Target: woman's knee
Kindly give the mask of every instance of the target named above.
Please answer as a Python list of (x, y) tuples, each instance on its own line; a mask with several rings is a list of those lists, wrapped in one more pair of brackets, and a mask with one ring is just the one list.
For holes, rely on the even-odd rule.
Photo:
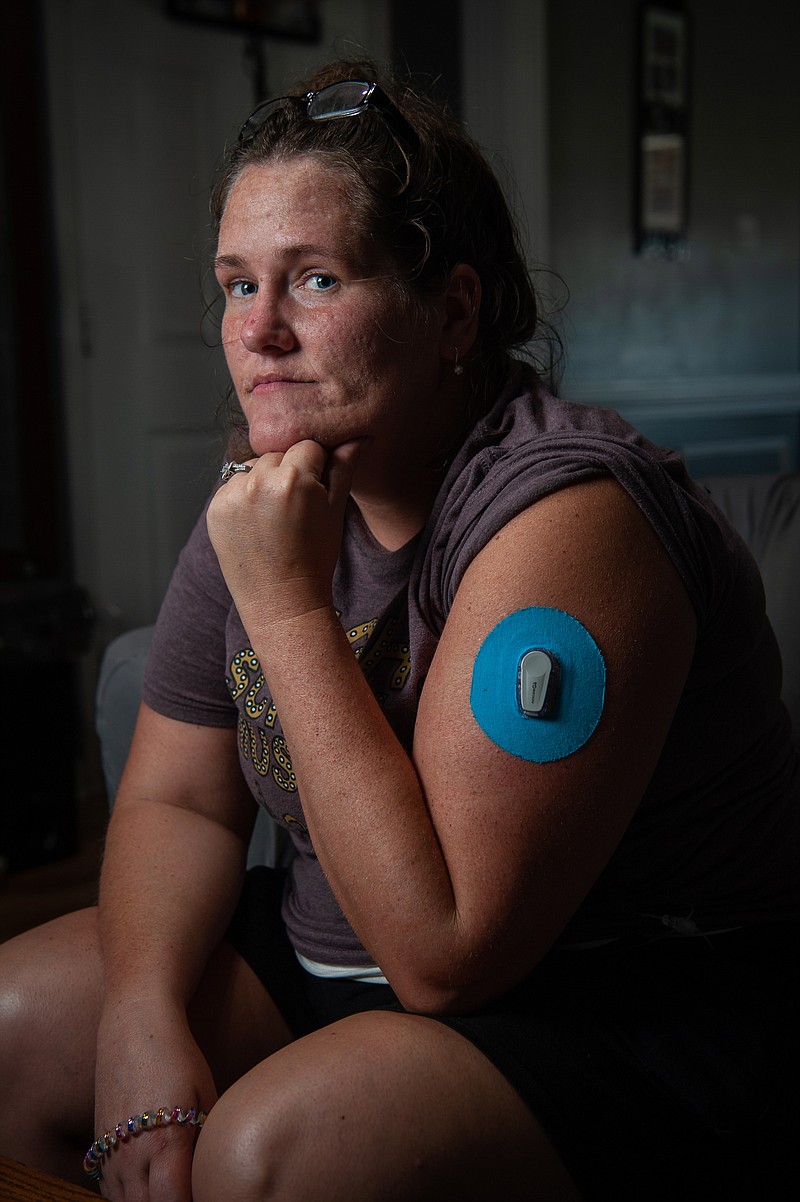
[(82, 911), (19, 936), (0, 946), (0, 1080), (14, 1080), (16, 1101), (27, 1091), (40, 1095), (44, 1081), (51, 1096), (78, 1089), (82, 1067), (88, 1082), (94, 1072), (92, 1051), (100, 994), (99, 958), (94, 911)]
[[(350, 1059), (347, 1048), (342, 1047), (342, 1059), (338, 1058), (329, 1044), (337, 1039), (334, 1027), (297, 1041), (272, 1055), (230, 1088), (212, 1109), (197, 1144), (193, 1169), (193, 1202), (217, 1202), (220, 1197), (235, 1197), (238, 1202), (274, 1202), (302, 1197), (305, 1202), (340, 1197), (339, 1189), (351, 1180), (347, 1162), (359, 1159), (352, 1155), (352, 1127), (362, 1126), (352, 1108), (354, 1087), (344, 1066)], [(338, 1125), (351, 1127), (347, 1136), (337, 1148)], [(361, 1189), (347, 1195), (366, 1199), (372, 1196)], [(357, 1098), (357, 1107), (360, 1111), (365, 1097)]]
[[(235, 1197), (238, 1202), (248, 1202), (252, 1198), (268, 1199), (272, 1197), (271, 1183), (260, 1180), (261, 1151), (255, 1151), (263, 1147), (265, 1133), (260, 1125), (255, 1141), (246, 1121), (244, 1125), (239, 1122), (226, 1094), (213, 1108), (198, 1139), (192, 1164), (192, 1195), (194, 1202), (217, 1202), (222, 1197)], [(235, 1093), (235, 1085), (229, 1093)]]
[(193, 1202), (218, 1202), (221, 1197), (237, 1198), (237, 1202), (263, 1202), (284, 1197), (282, 1181), (290, 1164), (297, 1124), (294, 1108), (277, 1078), (271, 1088), (261, 1073), (262, 1085), (256, 1092), (247, 1077), (230, 1088), (214, 1106), (199, 1137), (193, 1161)]
[(536, 1158), (527, 1150), (533, 1136), (542, 1141), (532, 1117), (510, 1088), (469, 1044), (445, 1028), (406, 1016), (376, 1013), (354, 1016), (303, 1039), (271, 1057), (236, 1084), (214, 1107), (198, 1142), (194, 1168), (194, 1202), (217, 1202), (221, 1196), (236, 1197), (237, 1202), (280, 1202), (284, 1199), (335, 1202), (346, 1199), (416, 1200), (454, 1196), (466, 1199), (486, 1198), (497, 1185), (505, 1198), (530, 1197), (534, 1180), (542, 1181), (541, 1198), (574, 1198), (574, 1194), (558, 1174), (536, 1170)]

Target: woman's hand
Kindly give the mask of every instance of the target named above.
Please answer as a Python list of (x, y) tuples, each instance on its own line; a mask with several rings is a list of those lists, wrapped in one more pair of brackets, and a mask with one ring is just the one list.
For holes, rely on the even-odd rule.
[(339, 552), (345, 508), (362, 442), (352, 441), (327, 451), (313, 441), (302, 441), (282, 454), (266, 454), (252, 462), (252, 472), (235, 474), (217, 493), (208, 509), (208, 531), (230, 591), (245, 627), (268, 613), (273, 621), (291, 618), (331, 604), (332, 579)]
[[(96, 1084), (96, 1122), (98, 1135), (147, 1110), (157, 1111), (159, 1107), (209, 1110), (216, 1100), (216, 1090), (210, 1070), (192, 1035), (182, 1009), (146, 999), (104, 1010), (99, 1030)], [(127, 1139), (105, 1156), (102, 1166), (101, 1194), (113, 1202), (191, 1202), (191, 1167), (197, 1128), (190, 1125), (168, 1124)]]

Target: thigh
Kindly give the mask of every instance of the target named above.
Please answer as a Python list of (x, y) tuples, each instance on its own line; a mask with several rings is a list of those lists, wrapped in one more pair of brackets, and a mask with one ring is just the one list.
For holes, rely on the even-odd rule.
[[(65, 1147), (85, 1150), (94, 1128), (94, 1085), (96, 1037), (102, 996), (102, 967), (96, 910), (92, 908), (72, 913), (19, 936), (0, 946), (0, 1080), (14, 1082), (14, 1095), (0, 1096), (0, 1151), (55, 1172), (61, 1159), (46, 1165), (41, 1157), (63, 1158)], [(293, 1036), (259, 980), (234, 949), (224, 942), (213, 955), (188, 1012), (192, 1031), (211, 1068), (219, 1089), (223, 1089)]]
[(459, 1198), (459, 1202), (489, 1198), (573, 1200), (578, 1196), (566, 1172), (530, 1110), (498, 1070), (472, 1044), (450, 1028), (425, 1017), (392, 1012), (371, 1012), (348, 1017), (296, 1041), (250, 1072), (216, 1104), (201, 1135), (195, 1156), (195, 1202), (235, 1196), (238, 1202), (254, 1202), (265, 1197), (303, 1202), (371, 1202), (414, 1202), (425, 1199)]

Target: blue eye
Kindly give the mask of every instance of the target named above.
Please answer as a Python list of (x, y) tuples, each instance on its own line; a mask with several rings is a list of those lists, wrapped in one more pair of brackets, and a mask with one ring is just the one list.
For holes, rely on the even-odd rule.
[(251, 296), (256, 294), (258, 287), (254, 282), (246, 280), (240, 280), (233, 283), (229, 288), (230, 295), (237, 298), (242, 298)]
[(311, 290), (323, 292), (331, 290), (338, 282), (337, 278), (325, 272), (315, 272), (308, 277), (306, 284)]

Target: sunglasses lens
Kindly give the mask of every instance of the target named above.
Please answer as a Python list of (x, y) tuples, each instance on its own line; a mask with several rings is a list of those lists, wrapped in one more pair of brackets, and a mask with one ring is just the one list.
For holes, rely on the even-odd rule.
[(412, 145), (417, 142), (416, 134), (407, 121), (374, 82), (347, 80), (323, 87), (320, 91), (303, 96), (281, 97), (268, 101), (257, 107), (242, 127), (238, 141), (243, 145), (252, 140), (264, 123), (276, 109), (290, 106), (302, 108), (312, 121), (321, 121), (359, 115), (369, 108), (377, 108), (395, 133)]
[(329, 86), (314, 94), (308, 104), (308, 116), (315, 121), (356, 114), (361, 108), (373, 87), (370, 83), (355, 81), (344, 81)]
[(275, 110), (285, 106), (289, 98), (276, 98), (258, 106), (243, 125), (239, 134), (239, 142), (246, 142), (253, 138), (263, 124)]

